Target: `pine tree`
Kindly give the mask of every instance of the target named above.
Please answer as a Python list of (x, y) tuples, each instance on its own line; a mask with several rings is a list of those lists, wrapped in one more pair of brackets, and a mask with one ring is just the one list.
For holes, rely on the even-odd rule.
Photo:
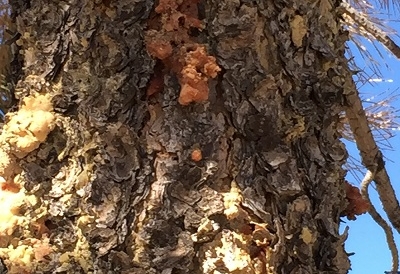
[[(380, 220), (368, 199), (368, 184), (374, 180), (390, 222), (397, 231), (400, 227), (399, 206), (385, 168), (383, 158), (370, 129), (371, 121), (363, 108), (345, 52), (348, 39), (354, 29), (372, 36), (396, 55), (396, 45), (385, 32), (377, 33), (378, 26), (368, 30), (371, 21), (359, 7), (332, 0), (306, 1), (209, 1), (138, 0), (24, 1), (13, 0), (4, 7), (2, 60), (3, 92), (4, 125), (0, 139), (1, 212), (0, 217), (0, 256), (8, 273), (345, 273), (351, 267), (344, 246), (347, 234), (339, 235), (340, 216), (351, 218), (368, 211), (385, 229), (393, 256), (393, 272), (398, 268), (397, 250), (387, 225)], [(345, 128), (349, 129), (361, 153), (362, 163), (368, 170), (360, 191), (344, 180), (347, 151), (340, 139), (346, 134)]]

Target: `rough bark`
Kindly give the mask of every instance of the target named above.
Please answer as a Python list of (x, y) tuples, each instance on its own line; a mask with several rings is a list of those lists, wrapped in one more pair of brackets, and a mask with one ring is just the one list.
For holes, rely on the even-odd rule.
[[(343, 109), (344, 96), (339, 67), (347, 65), (344, 57), (344, 43), (348, 37), (341, 30), (336, 10), (340, 1), (278, 1), (181, 1), (118, 1), (50, 1), (36, 0), (23, 6), (11, 2), (18, 17), (15, 22), (21, 37), (17, 43), (24, 58), (24, 74), (14, 90), (20, 110), (10, 116), (2, 137), (3, 151), (8, 161), (1, 171), (10, 192), (18, 202), (10, 209), (12, 224), (2, 236), (0, 253), (10, 273), (229, 273), (347, 273), (349, 263), (343, 244), (346, 236), (338, 233), (340, 214), (347, 209), (343, 165), (346, 158), (346, 151), (337, 134), (338, 115)], [(185, 73), (193, 60), (203, 64), (204, 68), (194, 67), (196, 82)], [(29, 121), (25, 130), (13, 128), (15, 117)], [(33, 134), (30, 146), (21, 145), (20, 137)], [(29, 119), (20, 117), (22, 111), (33, 111)], [(214, 57), (219, 68), (208, 71)], [(44, 117), (39, 130), (31, 126)]]

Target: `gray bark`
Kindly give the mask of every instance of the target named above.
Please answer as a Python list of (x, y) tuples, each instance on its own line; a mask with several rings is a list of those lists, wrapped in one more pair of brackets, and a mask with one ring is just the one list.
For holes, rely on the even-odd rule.
[[(30, 265), (17, 264), (4, 254), (3, 258), (10, 271), (33, 273), (218, 273), (320, 273), (348, 273), (349, 262), (343, 246), (345, 238), (338, 233), (340, 215), (346, 208), (343, 164), (346, 158), (346, 151), (337, 134), (338, 115), (343, 109), (343, 89), (339, 83), (338, 67), (347, 65), (344, 56), (344, 43), (348, 37), (341, 30), (335, 10), (340, 1), (331, 6), (328, 1), (185, 1), (178, 9), (185, 14), (183, 5), (199, 6), (198, 18), (204, 22), (204, 29), (179, 25), (186, 33), (180, 45), (169, 40), (173, 35), (162, 29), (161, 14), (155, 11), (156, 3), (142, 0), (96, 1), (89, 0), (51, 1), (36, 0), (23, 7), (13, 3), (18, 16), (16, 22), (25, 63), (24, 74), (15, 91), (18, 100), (39, 92), (49, 94), (54, 107), (55, 125), (45, 141), (35, 150), (15, 162), (20, 166), (7, 177), (23, 174), (25, 192), (38, 198), (37, 205), (25, 207), (25, 217), (43, 227), (44, 232), (35, 234), (31, 227), (22, 227), (14, 232), (42, 242), (48, 237), (51, 250), (42, 260), (32, 259)], [(183, 50), (190, 52), (196, 44), (204, 46), (209, 56), (214, 56), (221, 70), (215, 78), (208, 79), (209, 93), (208, 100), (185, 105), (179, 104), (181, 77), (166, 60), (159, 60), (146, 50), (153, 30), (158, 30), (156, 36), (171, 42), (173, 52), (170, 61)], [(162, 89), (148, 97), (148, 87), (157, 77), (163, 80)], [(193, 150), (201, 150), (201, 160), (192, 158)], [(12, 240), (2, 245), (5, 250)], [(14, 245), (24, 245), (22, 239)]]

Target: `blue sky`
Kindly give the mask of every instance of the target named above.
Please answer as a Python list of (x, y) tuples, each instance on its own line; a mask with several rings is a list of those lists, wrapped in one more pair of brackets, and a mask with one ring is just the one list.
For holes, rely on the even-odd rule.
[[(345, 245), (347, 253), (355, 252), (355, 255), (350, 257), (352, 269), (349, 274), (379, 274), (391, 270), (391, 264), (392, 258), (386, 242), (385, 235), (381, 227), (376, 224), (368, 214), (358, 216), (356, 221), (348, 221), (346, 217), (342, 219), (346, 222), (341, 225), (341, 231), (346, 226), (350, 227), (348, 240)], [(399, 98), (390, 104), (400, 112), (400, 60), (397, 59), (382, 47), (378, 47), (383, 57), (380, 56), (372, 44), (366, 42), (364, 45), (378, 63), (380, 63), (379, 69), (382, 74), (382, 82), (375, 82), (372, 84), (365, 84), (360, 89), (363, 99), (371, 98), (375, 96), (380, 96), (376, 99), (383, 99), (394, 94), (399, 95)], [(395, 129), (392, 132), (395, 136), (389, 140), (393, 150), (383, 150), (386, 160), (386, 166), (391, 179), (392, 184), (398, 197), (400, 198), (400, 131)], [(365, 68), (368, 73), (368, 62), (363, 59), (353, 45), (350, 44), (353, 54), (356, 58), (356, 62), (360, 68)], [(372, 202), (380, 213), (386, 218), (376, 192), (374, 189), (370, 188), (370, 193)], [(351, 156), (359, 159), (359, 154), (354, 144), (345, 142)], [(392, 21), (387, 22), (390, 27), (394, 29), (400, 34), (400, 22)], [(347, 178), (353, 185), (359, 186), (360, 182), (359, 178), (354, 178), (349, 171)], [(400, 9), (395, 10), (391, 6), (389, 18), (399, 18)], [(400, 235), (394, 230), (396, 244), (400, 249)], [(400, 45), (400, 38), (393, 35), (390, 36)], [(358, 172), (358, 176), (362, 179), (362, 172)], [(372, 77), (379, 80), (379, 75)]]

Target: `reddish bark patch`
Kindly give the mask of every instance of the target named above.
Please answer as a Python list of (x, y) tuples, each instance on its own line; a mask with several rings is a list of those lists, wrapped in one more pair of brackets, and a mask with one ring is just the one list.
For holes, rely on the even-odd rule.
[[(149, 23), (149, 31), (147, 31), (145, 39), (148, 52), (156, 58), (162, 61), (166, 69), (166, 72), (171, 71), (177, 74), (181, 87), (179, 102), (182, 105), (187, 105), (193, 102), (205, 102), (208, 98), (208, 79), (216, 77), (220, 69), (216, 62), (215, 57), (208, 55), (205, 46), (198, 43), (198, 38), (190, 34), (192, 28), (202, 30), (204, 26), (198, 16), (198, 10), (197, 5), (200, 0), (184, 0), (179, 5), (178, 1), (170, 0), (160, 0), (160, 1), (154, 12), (159, 16), (152, 17)], [(164, 79), (163, 75), (155, 77), (150, 83), (147, 94), (154, 94), (162, 88), (154, 88), (160, 84), (159, 79)]]
[(202, 151), (199, 149), (194, 149), (191, 154), (191, 159), (196, 162), (200, 161), (201, 159), (202, 161)]
[(11, 183), (5, 182), (0, 184), (0, 190), (2, 191), (6, 191), (14, 193), (18, 193), (20, 191), (20, 187), (14, 183)]
[(147, 90), (147, 96), (150, 96), (159, 92), (162, 91), (164, 84), (164, 75), (163, 71), (164, 67), (160, 62), (157, 62), (157, 64), (154, 69), (154, 73), (151, 79), (150, 80)]
[(356, 219), (356, 215), (360, 215), (366, 213), (369, 209), (369, 203), (365, 200), (362, 197), (358, 188), (350, 184), (349, 182), (345, 181), (346, 193), (346, 198), (348, 202), (348, 204), (345, 210), (341, 214), (341, 216), (346, 216), (350, 220), (354, 220)]

